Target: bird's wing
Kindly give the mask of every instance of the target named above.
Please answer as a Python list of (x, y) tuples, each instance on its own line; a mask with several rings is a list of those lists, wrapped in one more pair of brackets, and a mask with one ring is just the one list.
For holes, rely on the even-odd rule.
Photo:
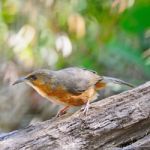
[(74, 68), (68, 68), (57, 71), (56, 70), (56, 75), (57, 83), (61, 85), (68, 91), (74, 94), (80, 94), (96, 84), (99, 80), (101, 80), (100, 76), (98, 76), (95, 72), (88, 70), (80, 68), (76, 68), (72, 67)]

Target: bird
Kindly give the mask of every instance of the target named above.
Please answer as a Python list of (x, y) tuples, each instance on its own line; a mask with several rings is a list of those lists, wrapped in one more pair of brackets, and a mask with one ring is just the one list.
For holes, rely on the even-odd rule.
[(111, 82), (116, 84), (125, 85), (130, 87), (134, 87), (133, 85), (122, 80), (116, 78), (98, 75), (95, 71), (86, 69), (85, 68), (75, 67), (71, 67), (67, 68), (64, 68), (60, 70), (56, 70), (40, 69), (33, 72), (23, 77), (21, 77), (12, 84), (15, 85), (19, 83), (24, 82), (30, 86), (37, 91), (40, 95), (54, 103), (58, 104), (59, 105), (64, 105), (63, 109), (59, 110), (56, 116), (58, 117), (66, 113), (69, 108), (71, 107), (84, 105), (83, 113), (87, 115), (88, 109), (89, 111), (90, 102), (95, 101), (98, 95), (98, 91), (106, 87), (110, 81)]

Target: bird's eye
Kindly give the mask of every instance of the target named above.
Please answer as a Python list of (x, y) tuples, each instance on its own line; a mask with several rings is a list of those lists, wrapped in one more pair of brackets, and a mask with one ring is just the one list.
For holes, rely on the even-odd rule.
[(36, 80), (38, 78), (34, 75), (31, 75), (30, 78), (32, 80)]

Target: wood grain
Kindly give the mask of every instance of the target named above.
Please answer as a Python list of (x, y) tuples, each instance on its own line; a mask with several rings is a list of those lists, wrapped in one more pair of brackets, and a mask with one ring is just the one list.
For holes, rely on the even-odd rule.
[(87, 116), (84, 116), (82, 111), (78, 111), (78, 112), (70, 116), (64, 116), (57, 119), (52, 119), (35, 125), (31, 125), (23, 129), (6, 134), (0, 136), (0, 150), (51, 150), (107, 150), (111, 149), (118, 150), (135, 149), (145, 147), (150, 147), (150, 86), (150, 82), (146, 83), (136, 88), (108, 98), (102, 100), (98, 102), (92, 104)]

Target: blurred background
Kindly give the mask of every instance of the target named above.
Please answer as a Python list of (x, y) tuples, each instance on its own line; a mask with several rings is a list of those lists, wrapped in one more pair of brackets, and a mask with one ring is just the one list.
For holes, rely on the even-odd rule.
[[(2, 133), (25, 127), (30, 124), (48, 119), (55, 115), (59, 107), (56, 105), (51, 103), (40, 96), (31, 88), (25, 84), (21, 84), (14, 86), (11, 85), (17, 78), (40, 68), (52, 69), (57, 70), (65, 67), (74, 66), (82, 67), (96, 71), (101, 75), (105, 75), (122, 79), (136, 85), (138, 85), (150, 80), (150, 0), (67, 0), (1, 0), (0, 3), (0, 132)], [(129, 88), (116, 85), (110, 85), (107, 89), (100, 92), (100, 99), (120, 92), (129, 89)]]

